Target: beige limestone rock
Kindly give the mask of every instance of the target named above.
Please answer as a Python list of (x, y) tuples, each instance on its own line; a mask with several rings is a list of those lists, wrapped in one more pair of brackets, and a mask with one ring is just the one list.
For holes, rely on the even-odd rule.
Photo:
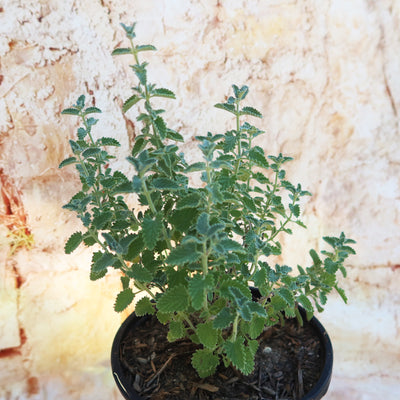
[[(312, 245), (322, 249), (321, 236), (345, 232), (356, 239), (358, 255), (351, 260), (348, 280), (344, 281), (350, 304), (345, 307), (335, 294), (321, 318), (330, 332), (335, 349), (335, 366), (332, 388), (326, 399), (367, 400), (381, 398), (396, 400), (400, 387), (399, 307), (400, 263), (400, 148), (399, 144), (400, 66), (400, 3), (396, 0), (369, 1), (217, 0), (122, 0), (79, 0), (4, 0), (0, 5), (0, 166), (20, 190), (29, 227), (35, 239), (35, 248), (18, 252), (7, 261), (13, 272), (2, 260), (1, 295), (0, 347), (9, 346), (15, 350), (0, 354), (0, 399), (118, 399), (108, 368), (109, 347), (115, 330), (123, 316), (117, 315), (111, 309), (118, 286), (118, 275), (99, 282), (88, 281), (89, 253), (82, 249), (70, 256), (63, 255), (63, 242), (80, 226), (73, 215), (61, 209), (79, 184), (70, 169), (58, 170), (58, 163), (69, 154), (68, 141), (78, 126), (74, 120), (59, 114), (83, 92), (91, 103), (104, 110), (94, 134), (113, 136), (123, 144), (116, 154), (123, 161), (136, 131), (135, 110), (123, 117), (120, 107), (134, 81), (127, 57), (112, 58), (110, 52), (124, 40), (119, 23), (136, 21), (139, 41), (156, 45), (158, 54), (148, 54), (151, 80), (176, 92), (178, 100), (159, 104), (168, 110), (170, 126), (185, 135), (188, 162), (199, 158), (192, 136), (229, 129), (233, 121), (211, 106), (229, 94), (231, 83), (250, 85), (249, 103), (265, 114), (260, 126), (267, 134), (258, 140), (269, 155), (282, 152), (296, 158), (287, 171), (292, 181), (299, 181), (315, 195), (304, 204), (304, 220), (309, 228), (283, 240), (286, 250), (280, 261), (292, 265), (309, 263), (308, 250)], [(113, 165), (131, 174), (128, 164), (118, 160)], [(16, 289), (16, 273), (22, 285)]]

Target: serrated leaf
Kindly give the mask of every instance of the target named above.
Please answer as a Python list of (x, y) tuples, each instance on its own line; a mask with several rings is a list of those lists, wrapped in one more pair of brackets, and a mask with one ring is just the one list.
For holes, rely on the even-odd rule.
[(59, 164), (58, 168), (62, 168), (66, 166), (71, 164), (75, 164), (77, 161), (76, 157), (70, 157), (66, 159), (65, 159)]
[(324, 266), (327, 272), (331, 274), (335, 274), (337, 271), (339, 267), (338, 263), (335, 262), (329, 258), (326, 258), (324, 261)]
[(102, 235), (104, 239), (105, 239), (107, 244), (111, 250), (117, 252), (118, 254), (122, 254), (123, 253), (123, 249), (122, 247), (114, 237), (110, 234), (106, 232), (103, 232)]
[(116, 260), (115, 256), (114, 256), (110, 253), (95, 252), (93, 255), (92, 260), (92, 270), (94, 273), (98, 273), (104, 270), (106, 271), (108, 267), (113, 265)]
[(181, 338), (185, 336), (186, 332), (186, 330), (182, 321), (171, 321), (169, 325), (169, 330), (167, 336), (168, 342), (172, 342)]
[(162, 97), (174, 99), (176, 98), (174, 93), (170, 90), (165, 88), (156, 88), (158, 89), (154, 89), (152, 93), (152, 96), (157, 97)]
[(293, 307), (295, 302), (294, 297), (292, 291), (284, 287), (280, 288), (275, 293), (279, 295), (279, 296), (283, 298), (288, 306)]
[(344, 302), (347, 304), (348, 299), (345, 293), (344, 289), (340, 288), (336, 285), (334, 286), (336, 290)]
[(127, 288), (119, 293), (116, 299), (114, 306), (114, 310), (117, 312), (121, 312), (127, 308), (132, 302), (134, 298), (134, 294), (132, 290), (133, 289)]
[(110, 137), (102, 137), (97, 141), (97, 145), (108, 146), (113, 146), (120, 147), (120, 143), (115, 139)]
[(314, 251), (313, 249), (309, 251), (309, 253), (312, 259), (314, 264), (316, 267), (320, 267), (322, 264), (322, 262), (319, 257), (315, 250)]
[(199, 206), (201, 200), (201, 196), (197, 193), (191, 193), (187, 195), (178, 200), (176, 207), (177, 210), (187, 208), (194, 208)]
[(117, 48), (113, 50), (111, 54), (112, 56), (116, 55), (120, 55), (133, 54), (131, 48)]
[(207, 349), (199, 349), (192, 355), (192, 365), (202, 379), (215, 373), (216, 369), (219, 364), (219, 357), (211, 351)]
[(200, 310), (204, 303), (206, 299), (206, 282), (201, 275), (195, 275), (189, 282), (188, 289), (191, 300), (192, 307), (196, 310)]
[(64, 109), (61, 113), (61, 114), (66, 115), (75, 115), (75, 116), (79, 115), (80, 111), (79, 109), (75, 108), (68, 108)]
[(214, 328), (219, 329), (224, 329), (230, 326), (233, 322), (235, 317), (227, 306), (219, 312), (213, 321), (213, 324)]
[(302, 305), (307, 312), (313, 312), (313, 306), (311, 302), (306, 295), (302, 294), (300, 294), (296, 299), (299, 304)]
[(103, 278), (107, 273), (107, 269), (104, 269), (97, 271), (93, 268), (93, 264), (91, 267), (90, 274), (90, 280), (94, 281)]
[(237, 368), (242, 371), (245, 367), (246, 361), (245, 348), (243, 342), (243, 337), (237, 337), (236, 341), (232, 342), (227, 340), (223, 345), (226, 354), (231, 363)]
[(196, 249), (195, 243), (190, 242), (179, 245), (173, 249), (165, 261), (170, 265), (175, 265), (177, 266), (182, 265), (188, 262), (196, 262), (200, 258), (201, 254)]
[(161, 138), (163, 139), (166, 137), (167, 129), (165, 122), (159, 115), (154, 121), (154, 124)]
[(100, 109), (96, 107), (88, 107), (88, 108), (84, 110), (84, 115), (90, 114), (93, 113), (102, 113), (101, 109)]
[(205, 323), (197, 325), (196, 333), (201, 343), (205, 347), (210, 349), (214, 349), (217, 343), (218, 336), (218, 332), (217, 330), (213, 328), (213, 324), (212, 321), (210, 321)]
[(254, 279), (253, 279), (255, 287), (257, 287), (259, 288), (265, 285), (267, 280), (267, 273), (265, 269), (261, 267), (254, 275)]
[(150, 250), (154, 249), (157, 242), (162, 229), (162, 222), (158, 218), (152, 219), (150, 216), (146, 215), (142, 223), (142, 233), (144, 241), (146, 247)]
[(224, 239), (220, 241), (220, 243), (223, 247), (225, 251), (233, 251), (239, 253), (245, 254), (247, 252), (246, 251), (241, 244), (232, 239), (231, 239), (227, 238), (229, 239)]
[(262, 114), (259, 111), (252, 107), (250, 107), (246, 106), (248, 107), (243, 107), (240, 112), (240, 115), (248, 115), (260, 118), (262, 118)]
[(130, 279), (130, 278), (126, 276), (122, 276), (120, 277), (123, 289), (127, 289), (129, 287)]
[(125, 272), (131, 278), (136, 280), (140, 282), (151, 282), (153, 277), (153, 274), (147, 269), (140, 264), (135, 263), (137, 264), (132, 264), (131, 268)]
[(187, 167), (184, 172), (187, 173), (201, 171), (205, 170), (205, 163), (203, 162), (198, 162), (193, 164), (192, 164)]
[(101, 152), (101, 149), (96, 147), (86, 148), (82, 153), (82, 156), (85, 158), (87, 158), (95, 156)]
[(171, 319), (173, 317), (173, 313), (166, 313), (160, 312), (158, 311), (156, 315), (159, 322), (164, 325), (168, 323)]
[(172, 288), (168, 288), (161, 296), (157, 302), (157, 307), (160, 312), (166, 313), (184, 311), (188, 310), (189, 304), (189, 294), (186, 288), (182, 285), (178, 285)]
[(154, 305), (148, 297), (142, 297), (136, 304), (135, 309), (135, 313), (137, 316), (152, 315), (155, 313)]
[(206, 213), (204, 212), (199, 215), (196, 225), (196, 228), (199, 233), (203, 235), (206, 235), (209, 229), (209, 215)]
[(122, 109), (122, 110), (125, 114), (130, 108), (141, 100), (141, 97), (137, 96), (138, 95), (133, 95), (124, 102)]
[(266, 168), (270, 165), (269, 164), (265, 156), (264, 151), (261, 147), (257, 146), (254, 146), (249, 152), (249, 159), (256, 163), (258, 166)]
[(217, 103), (219, 104), (215, 104), (214, 107), (227, 111), (236, 115), (236, 110), (234, 105), (233, 104), (221, 103)]
[(79, 246), (83, 239), (83, 234), (80, 232), (75, 232), (70, 236), (65, 245), (64, 250), (66, 254), (70, 254)]
[(263, 331), (264, 328), (266, 324), (265, 320), (266, 319), (259, 316), (255, 315), (254, 315), (249, 326), (249, 332), (250, 338), (254, 339), (258, 338)]
[(135, 48), (137, 52), (148, 51), (156, 51), (156, 47), (152, 45), (139, 45), (135, 47)]
[(184, 142), (184, 140), (183, 136), (179, 133), (171, 129), (167, 128), (166, 138), (181, 142)]
[(166, 178), (157, 178), (152, 181), (152, 184), (156, 189), (161, 190), (175, 190), (179, 189), (179, 186), (177, 182), (173, 180)]

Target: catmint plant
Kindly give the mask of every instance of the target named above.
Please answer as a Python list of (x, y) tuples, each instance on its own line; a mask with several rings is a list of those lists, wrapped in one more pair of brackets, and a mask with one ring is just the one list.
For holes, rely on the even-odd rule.
[[(288, 317), (296, 317), (303, 322), (297, 306), (302, 305), (310, 318), (315, 309), (322, 311), (329, 293), (334, 289), (347, 301), (344, 291), (339, 286), (337, 275), (339, 271), (346, 277), (344, 260), (355, 251), (349, 246), (355, 242), (342, 234), (323, 238), (330, 249), (319, 254), (314, 250), (310, 250), (310, 266), (293, 268), (269, 262), (270, 256), (282, 255), (281, 234), (291, 234), (294, 225), (306, 228), (301, 219), (300, 200), (311, 194), (299, 184), (293, 184), (286, 179), (285, 166), (292, 158), (279, 155), (266, 157), (262, 148), (254, 144), (254, 139), (264, 132), (246, 121), (246, 117), (263, 117), (257, 109), (244, 105), (249, 90), (247, 86), (232, 85), (233, 93), (226, 101), (214, 106), (232, 115), (232, 129), (224, 133), (208, 133), (196, 137), (203, 161), (188, 165), (177, 143), (184, 141), (181, 134), (169, 128), (162, 109), (157, 108), (157, 97), (175, 99), (173, 91), (153, 85), (147, 77), (147, 63), (140, 60), (142, 53), (155, 50), (153, 45), (135, 45), (135, 24), (128, 26), (122, 24), (130, 46), (115, 49), (112, 55), (129, 55), (133, 60), (131, 67), (137, 79), (132, 96), (125, 101), (122, 110), (126, 113), (133, 107), (139, 107), (138, 121), (141, 126), (127, 160), (132, 165), (132, 174), (127, 176), (111, 167), (113, 158), (108, 149), (121, 144), (111, 136), (94, 140), (92, 132), (98, 121), (94, 116), (101, 113), (100, 108), (88, 106), (82, 94), (73, 105), (61, 112), (78, 117), (81, 123), (74, 140), (70, 140), (72, 155), (61, 163), (60, 167), (74, 165), (79, 175), (81, 188), (64, 207), (76, 213), (82, 224), (82, 230), (71, 235), (65, 246), (65, 253), (70, 254), (81, 244), (94, 247), (89, 279), (98, 280), (105, 276), (110, 268), (121, 272), (121, 290), (115, 301), (115, 311), (122, 312), (139, 293), (146, 293), (135, 305), (136, 316), (152, 315), (163, 324), (169, 324), (168, 341), (187, 338), (202, 346), (192, 355), (192, 364), (201, 378), (213, 374), (219, 364), (232, 365), (246, 375), (252, 372), (258, 344), (257, 339), (266, 327), (281, 323)], [(202, 184), (196, 187), (189, 184), (191, 174), (200, 172)], [(136, 193), (138, 209), (128, 206), (125, 196)], [(251, 286), (259, 288), (260, 297), (256, 299), (252, 296)]]

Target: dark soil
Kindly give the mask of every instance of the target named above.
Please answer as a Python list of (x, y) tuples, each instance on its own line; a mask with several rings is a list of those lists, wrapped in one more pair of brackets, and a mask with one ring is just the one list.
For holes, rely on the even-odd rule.
[(167, 328), (159, 323), (155, 318), (149, 318), (144, 324), (131, 330), (123, 340), (120, 351), (120, 358), (132, 386), (143, 399), (160, 400), (267, 400), (298, 400), (312, 388), (319, 378), (322, 368), (321, 344), (312, 327), (306, 323), (301, 328), (295, 319), (287, 320), (284, 327), (276, 326), (268, 329), (259, 339), (260, 346), (256, 356), (256, 367), (251, 375), (245, 376), (233, 368), (225, 368), (222, 364), (213, 376), (201, 380), (191, 365), (191, 355), (198, 346), (188, 341), (178, 341), (170, 343), (166, 340)]

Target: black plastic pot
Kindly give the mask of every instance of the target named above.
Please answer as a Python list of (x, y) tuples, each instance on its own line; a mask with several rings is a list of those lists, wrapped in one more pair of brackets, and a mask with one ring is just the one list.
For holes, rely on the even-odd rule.
[[(121, 343), (127, 332), (144, 323), (150, 317), (137, 317), (133, 312), (123, 323), (117, 332), (112, 345), (111, 358), (111, 363), (113, 375), (119, 390), (126, 400), (143, 400), (131, 386), (128, 380), (125, 376), (120, 360), (120, 349)], [(319, 400), (325, 395), (328, 389), (331, 379), (333, 363), (333, 351), (331, 342), (325, 329), (315, 316), (308, 322), (316, 331), (322, 345), (322, 356), (325, 361), (323, 367), (321, 375), (317, 383), (301, 400)], [(305, 311), (299, 308), (304, 319)]]

